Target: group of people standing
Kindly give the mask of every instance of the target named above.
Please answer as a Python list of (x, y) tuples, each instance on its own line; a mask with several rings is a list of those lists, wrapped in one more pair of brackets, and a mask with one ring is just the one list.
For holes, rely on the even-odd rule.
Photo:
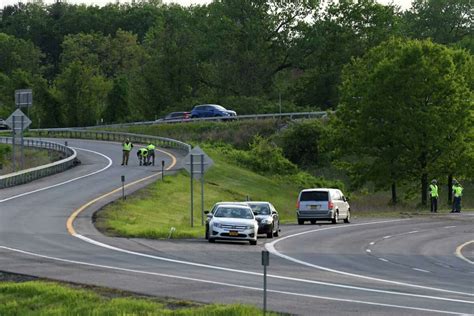
[[(463, 188), (459, 182), (455, 179), (453, 179), (452, 184), (452, 188), (453, 200), (452, 209), (451, 213), (461, 213), (461, 201), (463, 193)], [(439, 191), (436, 179), (432, 179), (429, 189), (431, 205), (431, 213), (437, 213), (438, 205)]]
[[(146, 147), (142, 147), (137, 150), (137, 156), (140, 166), (155, 165), (155, 148), (156, 148), (154, 144), (150, 143)], [(128, 165), (129, 156), (134, 146), (131, 141), (127, 138), (122, 145), (123, 152), (122, 159), (122, 165)]]

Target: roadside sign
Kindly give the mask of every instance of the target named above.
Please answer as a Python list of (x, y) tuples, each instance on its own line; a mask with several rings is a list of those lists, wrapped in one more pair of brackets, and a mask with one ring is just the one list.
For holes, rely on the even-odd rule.
[(18, 89), (20, 90), (15, 90), (15, 103), (18, 108), (25, 107), (31, 107), (33, 103), (32, 90), (33, 89)]
[[(213, 165), (213, 161), (199, 146), (195, 146), (190, 152), (183, 160), (183, 167), (188, 173), (192, 174), (195, 179), (200, 179), (202, 174), (205, 174), (208, 169)], [(192, 161), (192, 167), (191, 164), (191, 159)]]
[(5, 121), (5, 123), (12, 129), (14, 129), (14, 132), (18, 131), (22, 131), (28, 128), (32, 122), (20, 109), (16, 109)]
[(262, 252), (262, 265), (264, 266), (268, 266), (269, 264), (269, 252), (265, 250), (263, 251)]

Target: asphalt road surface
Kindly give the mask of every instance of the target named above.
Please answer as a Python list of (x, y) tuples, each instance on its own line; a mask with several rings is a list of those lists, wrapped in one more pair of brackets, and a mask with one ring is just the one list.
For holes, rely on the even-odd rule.
[(184, 154), (176, 151), (157, 152), (158, 167), (139, 167), (135, 156), (131, 154), (129, 166), (121, 166), (121, 145), (117, 143), (68, 139), (68, 144), (76, 149), (82, 164), (66, 172), (17, 187), (0, 190), (0, 270), (72, 282), (110, 287), (140, 293), (206, 302), (235, 303), (246, 303), (263, 306), (261, 251), (267, 249), (271, 252), (268, 270), (268, 309), (297, 315), (435, 315), (440, 314), (465, 315), (474, 314), (474, 243), (474, 214), (457, 214), (410, 219), (386, 219), (360, 220), (353, 218), (352, 224), (288, 225), (282, 226), (282, 237), (273, 239), (260, 238), (257, 247), (244, 243), (222, 242), (211, 244), (204, 240), (154, 241), (139, 239), (113, 238), (101, 235), (92, 224), (92, 214), (103, 205), (121, 196), (121, 174), (126, 176), (127, 194), (160, 178), (161, 160), (165, 160), (165, 167), (176, 171)]

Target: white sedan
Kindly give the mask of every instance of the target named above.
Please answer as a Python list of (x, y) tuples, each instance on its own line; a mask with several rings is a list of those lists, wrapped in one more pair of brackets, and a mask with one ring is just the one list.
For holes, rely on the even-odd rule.
[(216, 240), (238, 240), (249, 241), (251, 245), (256, 245), (257, 243), (258, 223), (255, 218), (254, 214), (249, 206), (239, 205), (225, 204), (223, 205), (219, 205), (211, 217), (209, 224), (209, 237), (208, 241), (212, 243)]

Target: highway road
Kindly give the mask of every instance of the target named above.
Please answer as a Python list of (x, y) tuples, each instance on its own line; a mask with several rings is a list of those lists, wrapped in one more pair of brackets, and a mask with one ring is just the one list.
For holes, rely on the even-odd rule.
[[(474, 315), (474, 243), (470, 243), (474, 235), (474, 214), (455, 214), (406, 219), (385, 219), (359, 220), (355, 218), (351, 224), (284, 225), (281, 238), (259, 240), (257, 247), (245, 243), (219, 242), (211, 245), (203, 239), (191, 240), (149, 240), (106, 237), (93, 227), (92, 214), (100, 207), (121, 196), (120, 177), (126, 175), (127, 194), (159, 178), (159, 167), (139, 167), (134, 155), (127, 167), (121, 166), (121, 147), (119, 143), (79, 140), (68, 140), (69, 145), (77, 150), (81, 165), (68, 171), (21, 186), (0, 190), (0, 270), (26, 274), (58, 280), (109, 287), (146, 294), (207, 302), (262, 304), (262, 280), (261, 251), (266, 248), (271, 252), (268, 281), (268, 309), (298, 315), (440, 315)], [(157, 154), (157, 161), (165, 160), (167, 169), (176, 170), (184, 154), (176, 151), (165, 150)]]

